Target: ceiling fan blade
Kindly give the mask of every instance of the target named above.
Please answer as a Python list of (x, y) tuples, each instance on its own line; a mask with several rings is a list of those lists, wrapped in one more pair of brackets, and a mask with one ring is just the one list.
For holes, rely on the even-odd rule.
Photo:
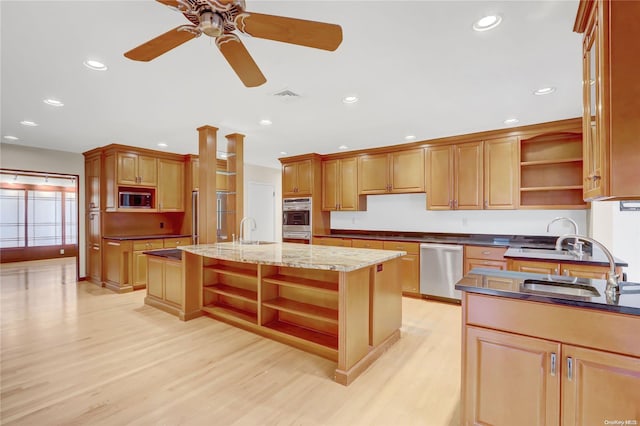
[(339, 25), (299, 19), (248, 12), (246, 12), (238, 15), (235, 22), (238, 29), (243, 32), (255, 37), (310, 47), (332, 51), (336, 50), (342, 41), (342, 30)]
[(249, 53), (244, 45), (236, 35), (231, 33), (226, 33), (216, 38), (216, 45), (246, 87), (254, 87), (259, 86), (265, 83), (266, 79)]
[(198, 36), (198, 34), (190, 31), (178, 30), (186, 26), (181, 26), (173, 29), (137, 47), (125, 53), (124, 56), (130, 59), (140, 61), (149, 61), (190, 40), (193, 38)]

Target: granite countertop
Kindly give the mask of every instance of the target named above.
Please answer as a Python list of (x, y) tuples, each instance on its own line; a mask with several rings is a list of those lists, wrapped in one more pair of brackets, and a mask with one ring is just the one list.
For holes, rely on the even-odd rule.
[[(606, 281), (593, 279), (574, 278), (563, 276), (551, 276), (540, 274), (525, 273), (510, 271), (502, 271), (480, 268), (474, 268), (454, 286), (457, 290), (503, 297), (577, 307), (581, 307), (627, 314), (640, 315), (640, 283), (634, 283), (622, 282), (620, 294), (614, 297), (608, 297), (605, 293)], [(597, 297), (581, 296), (573, 296), (528, 290), (523, 288), (522, 284), (525, 279), (535, 279), (544, 281), (553, 280), (569, 284), (593, 286), (601, 295)]]
[(180, 261), (182, 258), (182, 250), (178, 249), (161, 249), (157, 250), (144, 251), (143, 254), (166, 258), (172, 260), (176, 260)]
[[(512, 247), (507, 250), (504, 255), (505, 258), (522, 259), (532, 260), (553, 261), (567, 263), (588, 264), (602, 266), (602, 265), (609, 266), (609, 261), (605, 255), (598, 249), (593, 250), (593, 254), (585, 254), (581, 256), (577, 256), (567, 251), (545, 250), (530, 250)], [(615, 265), (621, 267), (628, 267), (628, 263), (620, 259), (614, 257)]]
[(231, 261), (249, 263), (312, 269), (331, 270), (343, 272), (349, 272), (400, 257), (407, 253), (403, 251), (351, 248), (299, 244), (293, 243), (271, 243), (254, 245), (248, 244), (243, 245), (235, 243), (218, 243), (184, 246), (180, 246), (179, 249), (201, 256)]
[(127, 236), (104, 236), (103, 239), (107, 239), (123, 241), (134, 240), (156, 239), (173, 238), (191, 238), (191, 234), (165, 234), (161, 235), (149, 235)]

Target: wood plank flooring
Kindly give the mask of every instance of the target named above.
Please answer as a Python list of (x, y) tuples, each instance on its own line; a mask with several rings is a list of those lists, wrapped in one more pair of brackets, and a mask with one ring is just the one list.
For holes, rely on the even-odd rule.
[(460, 361), (460, 306), (404, 298), (402, 338), (349, 387), (331, 381), (335, 363), (205, 317), (186, 322), (143, 304), (144, 291), (116, 294), (87, 282), (75, 283), (74, 259), (4, 264), (0, 267), (1, 329), (0, 376), (0, 423), (4, 425), (268, 425), (459, 425)]

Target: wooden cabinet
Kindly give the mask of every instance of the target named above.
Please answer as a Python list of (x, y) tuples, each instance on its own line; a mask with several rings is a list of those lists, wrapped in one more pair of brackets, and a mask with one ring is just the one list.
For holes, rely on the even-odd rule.
[(127, 241), (104, 239), (103, 244), (104, 253), (103, 256), (103, 265), (102, 278), (105, 286), (110, 289), (120, 293), (134, 290), (130, 278), (130, 267), (131, 243)]
[(464, 246), (464, 275), (468, 274), (471, 269), (476, 268), (482, 268), (502, 270), (507, 270), (507, 262), (503, 256), (507, 249), (506, 247)]
[(117, 152), (117, 183), (121, 185), (130, 185), (153, 186), (157, 186), (157, 158), (130, 152)]
[(522, 140), (520, 150), (521, 154), (520, 201), (521, 208), (542, 209), (560, 208), (567, 209), (586, 208), (582, 195), (582, 170), (583, 166), (582, 147), (582, 135), (578, 129), (572, 132), (555, 132), (539, 134)]
[(317, 245), (329, 246), (344, 247), (351, 247), (351, 239), (346, 238), (332, 237), (313, 237), (312, 244)]
[(625, 424), (637, 424), (640, 404), (640, 359), (633, 357), (568, 345), (562, 345), (563, 356), (562, 393), (562, 424), (567, 425), (594, 424), (607, 424), (607, 420), (617, 419), (631, 422)]
[(471, 142), (457, 145), (431, 146), (426, 148), (426, 176), (427, 210), (470, 210), (483, 208), (483, 142)]
[(380, 240), (360, 239), (352, 239), (351, 242), (351, 247), (356, 248), (382, 249), (384, 248), (383, 246), (384, 242)]
[(283, 165), (282, 184), (283, 196), (308, 196), (312, 195), (313, 181), (313, 169), (312, 160), (303, 160), (284, 164)]
[(488, 140), (484, 142), (484, 209), (516, 209), (519, 204), (519, 142), (517, 137), (510, 137), (500, 139)]
[(558, 275), (560, 272), (560, 264), (556, 262), (534, 261), (524, 260), (509, 260), (509, 269), (514, 271), (530, 273), (543, 274)]
[(147, 283), (147, 264), (146, 255), (142, 252), (151, 250), (160, 249), (164, 247), (162, 239), (150, 239), (146, 240), (136, 240), (132, 242), (132, 251), (131, 270), (132, 284), (134, 289), (146, 288)]
[(147, 272), (146, 280), (148, 281), (146, 303), (164, 310), (179, 316), (184, 320), (184, 315), (180, 316), (180, 311), (184, 314), (182, 308), (184, 300), (184, 286), (181, 261), (156, 256), (148, 255), (146, 258), (147, 265), (145, 269)]
[(97, 153), (90, 156), (85, 157), (85, 175), (87, 210), (100, 210), (101, 164), (101, 153)]
[[(607, 279), (609, 272), (609, 266), (592, 265), (588, 265), (577, 263), (563, 263), (551, 261), (537, 261), (509, 259), (508, 264), (508, 269), (521, 272), (536, 273), (542, 274), (559, 275), (591, 279)], [(620, 277), (622, 273), (622, 268), (617, 266), (616, 272)]]
[(383, 243), (383, 249), (388, 250), (394, 250), (407, 251), (406, 255), (400, 258), (400, 277), (403, 293), (415, 295), (420, 294), (420, 266), (419, 243), (407, 242), (385, 241)]
[(640, 326), (640, 317), (577, 307), (563, 306), (469, 293), (463, 293), (463, 317), (466, 322), (463, 327), (462, 424), (512, 424), (515, 418), (519, 425), (562, 425), (605, 424), (613, 419), (637, 421), (640, 402), (640, 344), (627, 336)]
[(371, 194), (424, 192), (424, 152), (422, 148), (392, 152), (394, 153), (369, 154), (360, 156), (358, 160), (358, 193), (362, 195)]
[(329, 211), (353, 211), (365, 209), (366, 203), (366, 197), (358, 195), (358, 161), (357, 157), (336, 159), (322, 161), (322, 210)]
[(640, 3), (635, 1), (620, 1), (594, 0), (580, 2), (573, 30), (584, 34), (583, 41), (583, 123), (584, 145), (583, 198), (587, 201), (602, 199), (636, 199), (640, 197), (640, 188), (637, 183), (637, 166), (640, 162), (640, 122), (637, 118), (640, 107), (640, 86), (636, 80), (640, 63), (640, 28), (637, 23), (640, 12)]
[(181, 212), (185, 210), (184, 183), (184, 163), (180, 161), (163, 159), (158, 159), (158, 192), (157, 190), (158, 203), (157, 207), (158, 211), (166, 211)]
[[(557, 365), (560, 361), (560, 344), (540, 339), (485, 329), (466, 326), (466, 353), (463, 359), (465, 375), (464, 380), (464, 412), (465, 424), (504, 425), (512, 424), (516, 418), (518, 425), (559, 425), (560, 409), (560, 378)], [(552, 356), (556, 360), (553, 366)]]

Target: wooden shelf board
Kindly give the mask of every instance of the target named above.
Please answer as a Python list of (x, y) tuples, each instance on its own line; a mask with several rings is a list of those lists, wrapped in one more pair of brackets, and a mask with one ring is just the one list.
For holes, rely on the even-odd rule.
[(203, 287), (204, 291), (206, 291), (231, 297), (251, 302), (257, 302), (257, 292), (240, 288), (235, 287), (222, 284), (216, 284), (212, 285)]
[(520, 162), (521, 166), (534, 166), (538, 165), (557, 164), (576, 162), (582, 162), (584, 158), (580, 157), (575, 157), (571, 158), (561, 159), (541, 160), (533, 161), (528, 161)]
[(520, 188), (521, 193), (522, 192), (537, 191), (550, 191), (573, 190), (582, 190), (584, 186), (580, 185), (570, 185), (566, 186), (558, 186), (538, 187), (534, 187)]
[(310, 288), (317, 291), (333, 294), (338, 294), (338, 283), (323, 281), (291, 276), (283, 275), (278, 274), (263, 278), (263, 282), (279, 285), (292, 287), (309, 289)]
[(280, 297), (262, 302), (263, 306), (283, 311), (310, 318), (337, 324), (338, 322), (338, 310), (327, 308), (315, 305), (296, 301)]
[(307, 341), (327, 348), (333, 349), (337, 351), (338, 347), (338, 337), (336, 336), (326, 334), (287, 323), (276, 320), (265, 324), (264, 327)]
[(257, 314), (252, 312), (246, 311), (233, 307), (226, 305), (207, 305), (202, 307), (202, 310), (208, 313), (230, 319), (231, 320), (237, 320), (239, 319), (253, 324), (257, 324)]
[(215, 264), (216, 265), (212, 265), (206, 266), (203, 268), (219, 273), (234, 276), (245, 278), (257, 278), (257, 271), (255, 271), (244, 269)]

